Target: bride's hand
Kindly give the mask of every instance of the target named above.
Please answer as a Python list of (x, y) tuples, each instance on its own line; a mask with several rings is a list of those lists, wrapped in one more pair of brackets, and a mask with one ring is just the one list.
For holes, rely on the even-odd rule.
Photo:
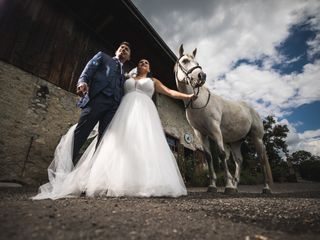
[(198, 96), (194, 94), (189, 94), (189, 100), (196, 100)]

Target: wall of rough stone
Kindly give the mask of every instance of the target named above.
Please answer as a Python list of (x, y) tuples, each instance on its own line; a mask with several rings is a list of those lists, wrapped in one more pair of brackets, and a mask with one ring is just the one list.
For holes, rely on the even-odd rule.
[[(183, 146), (192, 150), (201, 149), (199, 139), (195, 135), (193, 131), (186, 118), (184, 106), (182, 101), (176, 100), (161, 94), (157, 94), (156, 99), (156, 103), (159, 113), (160, 118), (163, 126), (166, 133), (178, 139)], [(184, 138), (185, 133), (190, 133), (193, 139), (191, 143), (187, 143)]]
[(76, 96), (50, 83), (5, 62), (0, 61), (0, 142), (0, 181), (15, 181), (27, 184), (37, 185), (47, 180), (47, 167), (52, 160), (55, 148), (60, 138), (67, 130), (71, 125), (77, 122), (79, 115), (79, 111), (75, 106)]
[[(200, 143), (199, 139), (194, 134), (193, 130), (187, 121), (183, 104), (183, 102), (178, 100), (173, 99), (161, 94), (156, 94), (156, 103), (160, 118), (163, 126), (166, 133), (177, 139), (178, 139), (179, 143), (177, 147), (177, 152), (175, 155), (181, 174), (187, 186), (199, 186), (203, 187), (208, 185), (208, 167), (205, 158), (204, 153), (200, 150), (202, 149)], [(185, 137), (186, 132), (193, 137), (191, 143), (186, 142)]]
[[(55, 148), (61, 137), (71, 125), (76, 123), (80, 114), (79, 109), (75, 107), (77, 97), (73, 94), (62, 89), (48, 82), (18, 68), (10, 64), (0, 61), (0, 149), (0, 181), (18, 182), (31, 185), (38, 185), (47, 181), (47, 169), (53, 158)], [(193, 131), (186, 120), (185, 113), (182, 102), (170, 98), (157, 93), (156, 99), (156, 103), (165, 132), (179, 140), (179, 152), (177, 160), (183, 175), (185, 175), (186, 167), (184, 148), (188, 148), (192, 150), (201, 149), (199, 141), (194, 135)], [(193, 137), (193, 142), (187, 143), (184, 138), (185, 133), (190, 133)]]

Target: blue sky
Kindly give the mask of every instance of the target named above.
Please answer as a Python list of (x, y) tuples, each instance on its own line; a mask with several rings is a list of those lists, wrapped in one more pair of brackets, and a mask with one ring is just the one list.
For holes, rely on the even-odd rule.
[(305, 104), (299, 107), (292, 110), (292, 114), (288, 115), (287, 117), (288, 121), (294, 123), (298, 124), (298, 126), (296, 126), (297, 131), (301, 133), (307, 130), (313, 130), (320, 129), (320, 125), (319, 121), (320, 117), (320, 101), (319, 101), (308, 104)]
[[(305, 65), (309, 63), (313, 63), (320, 58), (319, 52), (310, 57), (308, 54), (309, 45), (308, 47), (307, 41), (311, 41), (316, 38), (317, 32), (313, 30), (310, 24), (310, 19), (306, 19), (306, 21), (301, 22), (292, 26), (290, 29), (290, 34), (277, 48), (280, 54), (284, 55), (289, 59), (296, 59), (298, 60), (286, 65), (278, 64), (272, 67), (279, 71), (282, 75), (289, 74), (296, 72), (302, 73)], [(296, 125), (295, 127), (298, 132), (302, 133), (308, 130), (315, 130), (320, 129), (320, 102), (318, 98), (316, 98), (311, 103), (305, 104), (295, 108), (289, 109), (293, 112), (287, 116), (288, 121)]]
[(280, 124), (287, 124), (290, 130), (287, 140), (291, 152), (302, 149), (320, 156), (320, 1), (314, 0), (271, 0), (267, 1), (259, 0), (241, 0), (237, 1), (227, 0), (201, 0), (197, 1), (185, 0), (133, 0), (133, 2), (176, 55), (181, 42), (185, 45), (185, 50), (191, 52), (196, 46), (198, 50), (197, 59), (207, 74), (207, 86), (217, 94), (232, 100), (243, 100), (249, 103), (259, 112), (262, 117), (273, 115)]

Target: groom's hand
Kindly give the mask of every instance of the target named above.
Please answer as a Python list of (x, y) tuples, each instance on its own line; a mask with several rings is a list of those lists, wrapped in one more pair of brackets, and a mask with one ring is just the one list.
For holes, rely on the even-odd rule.
[(82, 83), (78, 85), (77, 88), (77, 92), (76, 90), (77, 95), (80, 95), (78, 96), (83, 97), (88, 91), (88, 85), (86, 83)]

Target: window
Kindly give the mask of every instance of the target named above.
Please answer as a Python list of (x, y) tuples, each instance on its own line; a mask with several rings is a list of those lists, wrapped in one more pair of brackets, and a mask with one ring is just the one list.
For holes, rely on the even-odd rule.
[(169, 146), (172, 152), (177, 153), (177, 148), (178, 140), (175, 138), (167, 134), (166, 133), (166, 138)]

